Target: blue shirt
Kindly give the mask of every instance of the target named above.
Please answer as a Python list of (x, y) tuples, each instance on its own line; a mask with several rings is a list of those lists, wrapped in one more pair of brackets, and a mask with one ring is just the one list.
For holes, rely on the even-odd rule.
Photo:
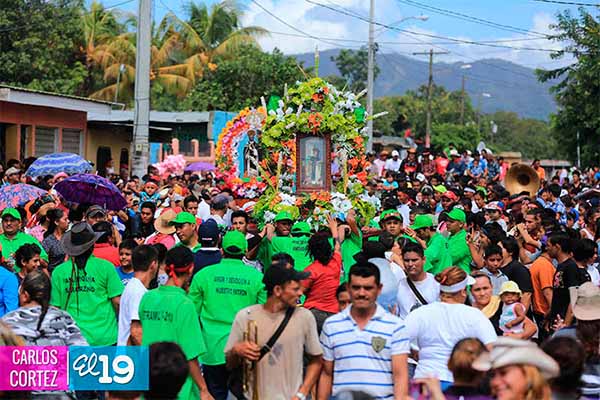
[(16, 275), (0, 265), (0, 317), (4, 316), (5, 314), (18, 308), (18, 281)]
[(117, 273), (124, 286), (126, 286), (129, 281), (134, 277), (134, 271), (127, 273), (123, 272), (122, 267), (120, 266), (116, 268)]
[(392, 356), (410, 353), (409, 339), (402, 319), (391, 314), (378, 304), (375, 314), (361, 331), (350, 314), (351, 305), (343, 311), (330, 317), (325, 321), (320, 338), (323, 351), (323, 360), (334, 362), (332, 395), (337, 396), (340, 392), (354, 390), (363, 391), (378, 399), (394, 399), (394, 387), (392, 371)]

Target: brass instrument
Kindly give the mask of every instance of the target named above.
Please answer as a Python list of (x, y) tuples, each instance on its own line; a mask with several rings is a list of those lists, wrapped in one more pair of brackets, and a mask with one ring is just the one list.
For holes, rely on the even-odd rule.
[[(243, 360), (242, 383), (244, 393), (248, 393), (250, 390), (250, 386), (252, 387), (250, 399), (248, 400), (258, 400), (258, 371), (257, 362), (245, 360)], [(256, 321), (250, 319), (247, 323), (247, 327), (243, 334), (243, 340), (258, 344), (258, 327)]]
[(508, 171), (505, 178), (505, 184), (506, 188), (510, 194), (518, 194), (525, 191), (529, 192), (530, 196), (535, 196), (540, 187), (540, 180), (536, 171), (530, 166), (523, 164), (514, 164)]

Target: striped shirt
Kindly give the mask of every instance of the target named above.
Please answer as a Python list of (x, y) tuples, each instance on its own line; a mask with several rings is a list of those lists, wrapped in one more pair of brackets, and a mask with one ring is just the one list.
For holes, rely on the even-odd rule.
[(377, 304), (377, 310), (364, 329), (360, 330), (350, 314), (351, 306), (327, 319), (324, 324), (320, 339), (323, 350), (323, 359), (334, 362), (332, 395), (335, 396), (344, 391), (358, 390), (369, 393), (376, 399), (393, 399), (394, 387), (392, 372), (392, 356), (409, 353), (409, 341), (403, 321), (399, 318), (385, 311), (383, 307)]

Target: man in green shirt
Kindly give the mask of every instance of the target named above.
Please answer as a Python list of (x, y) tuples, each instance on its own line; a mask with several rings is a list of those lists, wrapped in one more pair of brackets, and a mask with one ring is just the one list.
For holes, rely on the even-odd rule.
[(266, 233), (260, 245), (257, 257), (266, 269), (271, 265), (271, 260), (273, 255), (282, 252), (290, 254), (290, 236), (293, 219), (290, 213), (286, 211), (280, 211), (274, 219), (274, 224), (266, 224)]
[(448, 247), (452, 262), (452, 265), (459, 267), (464, 270), (468, 274), (470, 274), (471, 267), (470, 266), (472, 259), (467, 243), (465, 226), (466, 222), (466, 215), (464, 211), (458, 208), (453, 208), (448, 214), (447, 228), (450, 233), (448, 240)]
[(452, 260), (449, 252), (447, 239), (435, 230), (433, 220), (430, 215), (423, 214), (415, 216), (414, 224), (407, 230), (407, 234), (414, 239), (425, 249), (424, 253), (426, 261), (424, 267), (424, 271), (434, 275), (440, 272), (444, 269), (452, 265)]
[(296, 270), (303, 271), (312, 261), (312, 260), (308, 252), (308, 242), (311, 236), (311, 229), (309, 224), (304, 221), (298, 221), (291, 227), (291, 237), (277, 237), (273, 238), (274, 254), (281, 252), (288, 253), (294, 260), (294, 266)]
[(21, 216), (18, 210), (14, 208), (5, 208), (1, 215), (3, 232), (0, 236), (0, 244), (3, 258), (6, 266), (14, 269), (14, 271), (18, 273), (21, 269), (15, 264), (14, 257), (15, 253), (21, 245), (32, 243), (37, 245), (41, 251), (40, 257), (42, 267), (46, 268), (48, 261), (48, 255), (44, 249), (36, 238), (21, 231)]
[(379, 223), (383, 229), (391, 234), (394, 238), (398, 239), (402, 235), (403, 231), (403, 219), (399, 212), (396, 210), (389, 209), (382, 212)]
[(347, 281), (349, 270), (356, 262), (354, 256), (362, 251), (362, 235), (360, 230), (356, 221), (356, 214), (354, 210), (350, 210), (343, 220), (338, 217), (339, 229), (344, 230), (343, 240), (341, 244), (341, 248), (342, 262), (344, 273), (340, 276), (341, 282)]
[(224, 235), (222, 243), (223, 258), (220, 263), (206, 267), (200, 271), (193, 277), (189, 292), (189, 298), (193, 301), (200, 320), (203, 338), (207, 348), (207, 353), (202, 356), (203, 371), (208, 388), (212, 396), (218, 400), (227, 398), (228, 388), (227, 384), (229, 373), (225, 366), (225, 356), (224, 349), (234, 319), (238, 311), (253, 304), (263, 304), (266, 300), (266, 292), (262, 281), (263, 275), (258, 271), (242, 262), (248, 246), (245, 236), (240, 231), (229, 231)]
[(195, 253), (202, 247), (198, 240), (198, 235), (196, 227), (196, 218), (190, 212), (180, 212), (173, 220), (168, 223), (176, 228), (176, 233), (180, 241), (176, 246), (183, 246), (188, 248)]
[(51, 292), (50, 305), (57, 307), (66, 311), (73, 317), (90, 346), (110, 346), (116, 344), (118, 331), (117, 322), (120, 299), (124, 287), (113, 264), (92, 255), (94, 242), (103, 234), (95, 231), (85, 222), (80, 222), (73, 225), (71, 229), (65, 233), (61, 241), (65, 252), (71, 258), (57, 266), (53, 271), (51, 279)]
[(142, 298), (139, 308), (139, 316), (142, 327), (142, 345), (147, 346), (159, 342), (174, 342), (180, 346), (188, 361), (190, 372), (183, 386), (178, 395), (178, 400), (190, 400), (195, 399), (212, 400), (198, 362), (198, 358), (206, 353), (206, 349), (194, 304), (182, 287), (186, 286), (192, 276), (194, 256), (190, 249), (184, 246), (177, 246), (168, 251), (166, 257), (166, 268), (169, 278), (166, 284), (147, 292)]

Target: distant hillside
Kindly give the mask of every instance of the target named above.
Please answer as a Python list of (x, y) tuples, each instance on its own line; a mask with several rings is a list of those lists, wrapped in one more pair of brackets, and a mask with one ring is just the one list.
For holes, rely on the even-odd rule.
[[(492, 95), (481, 99), (482, 110), (487, 113), (498, 111), (513, 111), (524, 117), (548, 120), (550, 113), (555, 111), (556, 105), (549, 91), (551, 83), (539, 83), (532, 69), (499, 59), (486, 59), (469, 63), (472, 67), (466, 70), (459, 68), (466, 63), (454, 63), (434, 62), (434, 82), (451, 90), (460, 90), (463, 73), (467, 75), (466, 90), (472, 100), (474, 107), (477, 107), (478, 97), (481, 93), (488, 93)], [(377, 61), (380, 71), (375, 83), (375, 97), (399, 95), (427, 83), (429, 63), (397, 54), (377, 54)], [(339, 50), (335, 49), (320, 52), (319, 76), (340, 74), (330, 57), (338, 55)], [(314, 54), (307, 54), (294, 55), (307, 66), (314, 66)]]

